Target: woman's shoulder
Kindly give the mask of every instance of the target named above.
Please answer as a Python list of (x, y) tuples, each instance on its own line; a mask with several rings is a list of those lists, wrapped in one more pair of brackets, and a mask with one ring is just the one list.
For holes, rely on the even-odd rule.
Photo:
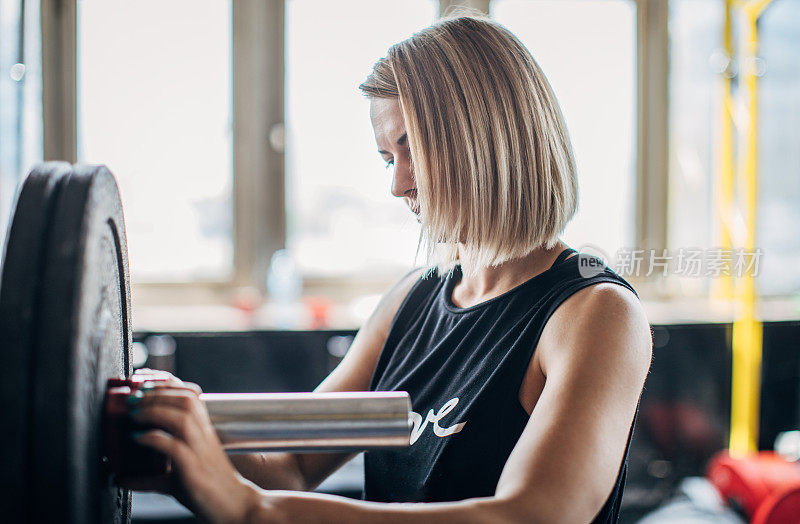
[[(643, 306), (633, 290), (614, 281), (601, 281), (577, 291), (561, 304), (549, 320), (542, 335), (543, 354), (562, 350), (557, 348), (574, 348), (573, 357), (585, 362), (597, 362), (597, 357), (608, 363), (624, 361), (635, 367), (649, 367), (651, 355), (651, 331)], [(606, 355), (597, 355), (600, 350)]]

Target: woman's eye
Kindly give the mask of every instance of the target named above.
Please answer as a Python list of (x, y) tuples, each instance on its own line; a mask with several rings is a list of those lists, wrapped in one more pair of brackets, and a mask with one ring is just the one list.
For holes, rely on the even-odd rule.
[(389, 169), (394, 165), (394, 161), (393, 160), (391, 161), (387, 161), (385, 167), (385, 169)]

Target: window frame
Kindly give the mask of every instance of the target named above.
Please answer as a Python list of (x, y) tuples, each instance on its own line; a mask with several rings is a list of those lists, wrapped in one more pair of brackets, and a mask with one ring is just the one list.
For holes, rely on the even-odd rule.
[[(284, 112), (285, 0), (232, 0), (233, 234), (234, 256), (232, 277), (228, 280), (163, 283), (137, 283), (133, 290), (138, 305), (229, 304), (239, 288), (255, 288), (263, 292), (271, 254), (286, 244), (284, 132)], [(637, 72), (635, 209), (634, 242), (637, 248), (667, 246), (667, 183), (668, 67), (667, 0), (627, 0), (634, 4), (636, 11)], [(57, 159), (75, 162), (77, 158), (77, 0), (41, 0), (43, 100), (43, 152), (45, 161)], [(393, 283), (380, 279), (367, 279), (354, 277), (304, 278), (304, 294), (332, 296), (343, 299), (365, 293), (380, 293)], [(440, 17), (461, 5), (489, 14), (492, 0), (439, 0)], [(647, 297), (659, 293), (653, 280), (633, 278), (633, 282)]]
[[(668, 0), (635, 0), (637, 31), (637, 79), (636, 152), (634, 244), (633, 248), (645, 250), (645, 255), (659, 252), (668, 246), (668, 205), (669, 67)], [(669, 298), (656, 275), (650, 277), (636, 276), (628, 278), (643, 298), (654, 299)], [(649, 260), (643, 260), (643, 266)]]

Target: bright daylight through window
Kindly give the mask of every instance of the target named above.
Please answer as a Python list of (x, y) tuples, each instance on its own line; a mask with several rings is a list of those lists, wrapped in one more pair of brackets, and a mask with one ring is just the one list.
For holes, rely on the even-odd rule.
[(369, 103), (357, 88), (369, 73), (375, 60), (385, 55), (389, 46), (434, 21), (438, 11), (438, 2), (427, 0), (404, 1), (402, 10), (393, 0), (362, 0), (348, 3), (345, 10), (338, 3), (321, 0), (288, 0), (286, 7), (286, 46), (287, 198), (288, 246), (306, 275), (322, 276), (367, 275), (393, 277), (412, 268), (420, 228), (405, 203), (390, 194), (390, 178), (378, 153), (369, 119)]
[(123, 199), (133, 282), (226, 280), (233, 270), (231, 122), (231, 3), (218, 0), (178, 0), (162, 1), (84, 0), (78, 4), (79, 157), (80, 161), (106, 164), (118, 179)]
[(630, 247), (634, 240), (635, 164), (636, 66), (636, 17), (635, 2), (626, 0), (604, 0), (589, 2), (582, 0), (492, 0), (492, 16), (516, 34), (531, 52), (546, 75), (558, 99), (568, 127), (576, 158), (580, 191), (579, 211), (565, 232), (564, 240), (577, 249), (589, 243), (612, 258), (617, 250)]

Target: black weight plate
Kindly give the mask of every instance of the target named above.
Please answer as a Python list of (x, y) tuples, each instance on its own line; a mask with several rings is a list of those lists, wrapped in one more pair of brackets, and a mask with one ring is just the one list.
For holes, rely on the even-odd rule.
[(36, 314), (37, 298), (43, 265), (44, 251), (54, 201), (65, 175), (71, 171), (71, 165), (52, 161), (35, 167), (22, 184), (16, 203), (13, 217), (6, 241), (0, 287), (0, 340), (3, 363), (0, 382), (0, 408), (4, 421), (0, 439), (0, 505), (4, 518), (11, 522), (22, 521), (29, 503), (28, 488), (30, 483), (28, 458), (33, 451), (29, 447), (29, 416), (31, 381), (32, 349), (38, 332)]
[(106, 380), (111, 377), (129, 376), (132, 371), (131, 363), (130, 300), (126, 243), (121, 203), (115, 179), (103, 166), (73, 166), (56, 199), (42, 276), (37, 341), (33, 371), (32, 444), (36, 452), (32, 458), (33, 490), (43, 501), (30, 507), (33, 522), (108, 523), (127, 523), (130, 518), (130, 492), (112, 486), (101, 461), (101, 412)]

